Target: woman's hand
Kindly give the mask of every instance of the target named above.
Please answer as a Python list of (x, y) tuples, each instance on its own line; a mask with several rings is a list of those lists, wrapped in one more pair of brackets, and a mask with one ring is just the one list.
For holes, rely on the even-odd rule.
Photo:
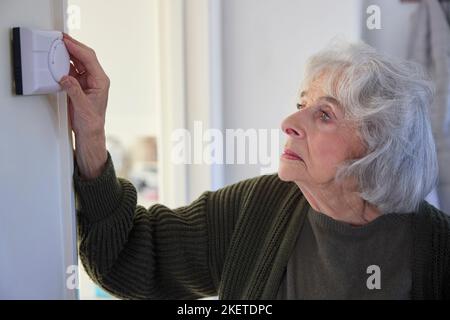
[(105, 73), (98, 61), (95, 53), (92, 49), (70, 37), (69, 35), (65, 34), (63, 40), (70, 54), (71, 60), (71, 67), (69, 76), (63, 77), (60, 82), (61, 87), (67, 92), (68, 98), (68, 103), (71, 126), (75, 136), (76, 149), (75, 147), (76, 160), (82, 177), (86, 179), (92, 179), (98, 177), (102, 171), (107, 159), (105, 132), (104, 128), (110, 82), (108, 77)]

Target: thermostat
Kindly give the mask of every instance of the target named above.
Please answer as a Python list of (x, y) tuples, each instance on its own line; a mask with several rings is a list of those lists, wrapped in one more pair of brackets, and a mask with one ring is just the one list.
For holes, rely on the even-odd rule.
[(70, 68), (70, 57), (63, 41), (63, 36), (62, 32), (56, 31), (48, 31), (19, 27), (14, 27), (12, 31), (13, 61), (14, 65), (14, 73), (15, 93), (18, 95), (27, 95), (48, 94), (57, 92), (62, 89), (58, 83), (64, 75), (68, 75)]

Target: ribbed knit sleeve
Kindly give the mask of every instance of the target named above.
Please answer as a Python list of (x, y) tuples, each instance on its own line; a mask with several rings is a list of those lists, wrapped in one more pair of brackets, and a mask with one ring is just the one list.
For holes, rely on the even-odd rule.
[(80, 258), (88, 274), (96, 283), (115, 296), (126, 299), (192, 299), (217, 294), (226, 253), (240, 209), (245, 190), (251, 188), (251, 181), (232, 185), (215, 192), (207, 191), (189, 205), (175, 209), (170, 209), (163, 205), (158, 204), (147, 209), (136, 204), (136, 190), (130, 182), (116, 177), (110, 155), (102, 175), (94, 180), (83, 181), (75, 166), (74, 179), (76, 195)]

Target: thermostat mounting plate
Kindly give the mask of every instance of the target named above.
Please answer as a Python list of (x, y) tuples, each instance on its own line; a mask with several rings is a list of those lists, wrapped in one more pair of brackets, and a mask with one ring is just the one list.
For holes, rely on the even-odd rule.
[(30, 95), (56, 93), (62, 89), (58, 83), (63, 76), (68, 74), (70, 69), (70, 57), (63, 41), (63, 36), (61, 32), (57, 31), (46, 31), (20, 27), (12, 28), (13, 61), (14, 65), (15, 91), (17, 95)]

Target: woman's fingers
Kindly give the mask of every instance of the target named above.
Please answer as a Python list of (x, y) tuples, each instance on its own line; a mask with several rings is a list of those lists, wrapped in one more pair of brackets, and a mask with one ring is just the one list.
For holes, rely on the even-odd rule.
[(77, 79), (80, 84), (80, 85), (85, 92), (88, 88), (87, 83), (87, 75), (86, 73), (80, 74), (75, 67), (71, 64), (70, 67), (69, 76), (71, 76)]
[(78, 59), (73, 56), (71, 56), (71, 64), (74, 68), (76, 70), (77, 74), (84, 74), (86, 72), (86, 68)]
[(86, 46), (74, 41), (70, 38), (65, 37), (63, 39), (67, 49), (72, 57), (82, 64), (87, 72), (89, 72), (93, 77), (98, 78), (102, 78), (106, 77), (106, 76), (101, 66), (98, 61), (94, 51)]
[(75, 39), (68, 34), (63, 32), (63, 39), (66, 39), (71, 41), (87, 49), (91, 49), (89, 47)]
[(72, 62), (71, 60), (70, 66), (69, 75), (75, 77), (79, 76), (80, 74), (79, 70), (78, 70)]
[(80, 82), (79, 84), (78, 80), (71, 76), (65, 76), (61, 79), (60, 83), (61, 87), (66, 91), (72, 103), (72, 104), (75, 108), (86, 107), (91, 103), (81, 87)]

